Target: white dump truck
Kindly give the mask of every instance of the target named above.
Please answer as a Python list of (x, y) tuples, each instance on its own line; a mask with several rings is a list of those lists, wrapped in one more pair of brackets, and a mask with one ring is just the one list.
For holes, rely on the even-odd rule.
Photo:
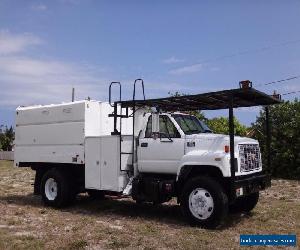
[[(188, 96), (135, 100), (135, 93), (133, 100), (110, 103), (87, 100), (59, 104), (18, 107), (16, 111), (15, 152), (15, 167), (31, 167), (36, 173), (34, 188), (35, 194), (40, 194), (44, 203), (49, 206), (60, 207), (70, 204), (78, 193), (87, 192), (92, 196), (100, 198), (107, 194), (130, 196), (138, 202), (151, 202), (157, 204), (166, 202), (175, 196), (183, 212), (191, 223), (210, 228), (218, 226), (227, 214), (228, 208), (232, 206), (242, 211), (251, 211), (255, 206), (259, 197), (259, 191), (270, 185), (270, 179), (263, 173), (259, 143), (253, 139), (233, 136), (233, 108), (239, 107), (276, 104), (279, 100), (247, 86), (243, 88)], [(201, 121), (185, 111), (229, 108), (230, 135), (215, 134)]]

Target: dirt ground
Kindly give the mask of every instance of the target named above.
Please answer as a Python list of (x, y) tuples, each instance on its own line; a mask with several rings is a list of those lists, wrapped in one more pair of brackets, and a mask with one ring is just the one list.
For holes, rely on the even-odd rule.
[(102, 201), (92, 201), (85, 195), (80, 195), (73, 206), (58, 210), (43, 206), (40, 197), (33, 195), (33, 185), (34, 172), (29, 169), (12, 168), (12, 162), (0, 161), (0, 249), (117, 249), (121, 248), (134, 249), (239, 249), (239, 234), (295, 234), (300, 235), (300, 181), (272, 180), (272, 187), (262, 194), (259, 203), (251, 214), (230, 214), (224, 226), (217, 230), (207, 230), (189, 226), (181, 215), (179, 206), (172, 202), (158, 206), (154, 206), (150, 204), (143, 204), (139, 205), (129, 199), (115, 199), (108, 197)]

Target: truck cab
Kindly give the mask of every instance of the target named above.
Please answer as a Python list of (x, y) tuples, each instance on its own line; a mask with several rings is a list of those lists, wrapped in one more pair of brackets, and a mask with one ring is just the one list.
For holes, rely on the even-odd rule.
[[(139, 139), (138, 156), (138, 160), (139, 172), (148, 173), (154, 172), (168, 174), (175, 174), (178, 176), (182, 167), (187, 166), (211, 166), (217, 168), (224, 177), (230, 177), (229, 146), (229, 135), (216, 134), (202, 121), (198, 120), (198, 118), (190, 114), (176, 112), (178, 113), (165, 113), (159, 114), (159, 132), (152, 132), (152, 116), (157, 115), (149, 113), (146, 116), (147, 124), (141, 131)], [(258, 141), (250, 138), (241, 137), (235, 136), (235, 156), (237, 163), (236, 176), (252, 173), (256, 173), (262, 171), (262, 166), (260, 150)], [(245, 158), (244, 152), (248, 150), (251, 154), (251, 159)]]

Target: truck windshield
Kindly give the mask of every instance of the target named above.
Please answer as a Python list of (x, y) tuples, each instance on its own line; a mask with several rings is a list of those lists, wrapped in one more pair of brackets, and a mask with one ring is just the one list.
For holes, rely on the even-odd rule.
[(172, 116), (181, 128), (185, 134), (189, 134), (208, 133), (212, 133), (212, 132), (204, 122), (198, 120), (195, 116), (179, 114), (173, 114)]

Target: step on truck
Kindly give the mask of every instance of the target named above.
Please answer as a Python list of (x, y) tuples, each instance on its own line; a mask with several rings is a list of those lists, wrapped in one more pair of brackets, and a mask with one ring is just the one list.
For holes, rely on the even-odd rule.
[[(192, 95), (179, 96), (156, 99), (145, 99), (144, 84), (140, 78), (134, 82), (133, 99), (126, 101), (121, 101), (121, 84), (113, 81), (109, 87), (109, 102), (87, 100), (58, 104), (18, 107), (16, 111), (15, 150), (15, 167), (31, 167), (35, 172), (34, 193), (41, 195), (45, 206), (62, 207), (70, 204), (79, 193), (86, 192), (93, 197), (101, 198), (106, 194), (130, 197), (138, 203), (149, 202), (160, 204), (176, 198), (184, 215), (191, 224), (213, 229), (220, 225), (231, 207), (242, 212), (251, 211), (257, 204), (260, 191), (271, 185), (269, 176), (263, 173), (261, 154), (258, 141), (250, 138), (234, 136), (233, 109), (241, 107), (249, 107), (263, 105), (266, 109), (266, 119), (268, 119), (268, 105), (281, 103), (279, 96), (270, 96), (253, 88), (250, 81), (240, 82), (240, 88)], [(229, 135), (215, 134), (205, 124), (190, 113), (191, 111), (229, 109)], [(119, 100), (111, 102), (111, 90), (120, 90)], [(267, 152), (270, 153), (270, 129), (267, 125)], [(142, 89), (143, 99), (136, 99), (136, 86)]]

